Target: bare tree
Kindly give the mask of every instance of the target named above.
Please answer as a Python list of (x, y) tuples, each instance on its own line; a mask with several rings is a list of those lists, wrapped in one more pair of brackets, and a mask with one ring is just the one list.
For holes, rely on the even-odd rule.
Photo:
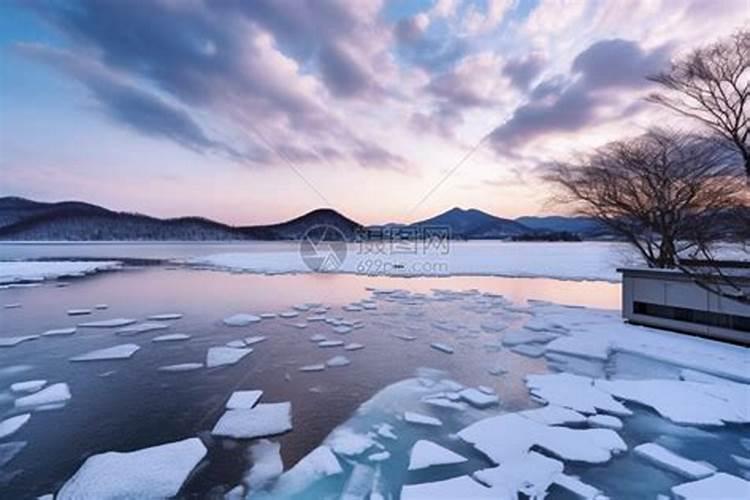
[(559, 189), (555, 201), (574, 204), (580, 214), (592, 217), (632, 244), (644, 258), (650, 267), (669, 268), (679, 265), (679, 255), (694, 250), (709, 249), (712, 244), (726, 237), (727, 229), (725, 222), (727, 213), (742, 204), (745, 187), (744, 174), (736, 159), (736, 153), (725, 148), (709, 138), (660, 130), (653, 130), (637, 138), (613, 142), (571, 163), (555, 163), (544, 177)]
[(695, 50), (682, 59), (673, 62), (669, 70), (649, 78), (663, 86), (667, 92), (651, 94), (648, 99), (653, 102), (663, 105), (685, 116), (693, 118), (707, 126), (725, 140), (727, 145), (737, 150), (742, 158), (746, 175), (750, 183), (750, 118), (748, 114), (750, 95), (750, 30), (744, 29), (738, 31), (729, 37), (709, 46)]

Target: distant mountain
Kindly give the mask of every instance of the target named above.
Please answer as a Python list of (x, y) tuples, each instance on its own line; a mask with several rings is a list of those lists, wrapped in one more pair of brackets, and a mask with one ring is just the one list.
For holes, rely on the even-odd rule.
[[(339, 231), (323, 230), (316, 233), (317, 238), (356, 240), (364, 226), (331, 209), (317, 209), (288, 221), (269, 225), (233, 226), (198, 217), (158, 218), (136, 213), (118, 212), (85, 202), (69, 201), (51, 203), (39, 202), (18, 197), (0, 197), (0, 240), (58, 241), (217, 241), (240, 240), (298, 240), (311, 228), (318, 226), (335, 227)], [(581, 217), (523, 217), (513, 220), (502, 218), (474, 209), (454, 208), (432, 218), (409, 225), (392, 223), (367, 228), (381, 231), (368, 233), (370, 237), (418, 228), (449, 229), (453, 238), (468, 239), (567, 240), (573, 238), (592, 238), (606, 236), (607, 232), (595, 221)]]
[(597, 237), (609, 235), (610, 231), (599, 222), (589, 217), (541, 216), (524, 216), (515, 219), (515, 221), (533, 230), (544, 232), (565, 232), (577, 235), (586, 238)]
[(443, 227), (450, 228), (453, 237), (471, 239), (487, 239), (506, 238), (526, 233), (533, 232), (533, 230), (515, 221), (494, 216), (476, 209), (462, 209), (457, 207), (426, 220), (412, 224), (410, 227), (418, 226), (429, 227)]

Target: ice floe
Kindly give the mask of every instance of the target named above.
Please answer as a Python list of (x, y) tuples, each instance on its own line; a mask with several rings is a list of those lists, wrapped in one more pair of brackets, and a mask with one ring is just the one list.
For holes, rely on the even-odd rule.
[(554, 480), (564, 469), (563, 463), (557, 460), (532, 451), (524, 454), (511, 461), (505, 462), (496, 467), (483, 469), (474, 473), (473, 477), (479, 482), (488, 486), (495, 492), (498, 498), (518, 498), (520, 493), (529, 498), (544, 498), (548, 488)]
[(476, 408), (485, 408), (499, 404), (499, 397), (495, 394), (487, 394), (486, 392), (473, 388), (462, 389), (458, 394), (460, 398)]
[(470, 500), (498, 499), (497, 493), (477, 482), (469, 476), (460, 476), (451, 479), (440, 481), (426, 483), (412, 484), (407, 484), (402, 488), (400, 496), (402, 500), (462, 499)]
[(327, 368), (325, 364), (311, 364), (309, 365), (304, 365), (300, 367), (299, 366), (299, 371), (302, 372), (316, 372), (323, 371)]
[(690, 479), (701, 479), (710, 476), (716, 472), (715, 468), (704, 463), (693, 461), (678, 455), (656, 443), (645, 443), (635, 447), (633, 450), (634, 454), (656, 465), (681, 475)]
[(238, 327), (247, 326), (253, 323), (259, 322), (262, 318), (256, 315), (250, 314), (240, 313), (227, 317), (223, 319), (223, 323), (228, 326)]
[(101, 271), (114, 270), (120, 268), (120, 262), (114, 261), (1, 261), (0, 266), (0, 284), (6, 284), (53, 279), (68, 276), (78, 276)]
[(501, 341), (504, 346), (514, 346), (527, 343), (547, 343), (559, 337), (556, 335), (538, 331), (522, 330), (518, 330), (514, 331), (510, 331), (504, 334)]
[(48, 386), (35, 393), (25, 396), (16, 399), (14, 404), (18, 408), (22, 408), (39, 407), (47, 405), (52, 405), (66, 402), (72, 398), (69, 386), (65, 383), (57, 383)]
[(420, 413), (407, 411), (403, 415), (404, 421), (414, 424), (424, 425), (431, 426), (443, 426), (442, 421), (437, 418), (421, 414)]
[(380, 452), (372, 453), (367, 457), (368, 461), (373, 462), (380, 462), (384, 461), (389, 460), (391, 456), (390, 452), (386, 451), (382, 451)]
[(157, 343), (164, 342), (180, 341), (189, 340), (192, 336), (185, 334), (181, 334), (178, 333), (174, 334), (169, 334), (158, 336), (153, 338), (152, 341)]
[(326, 444), (336, 453), (347, 457), (351, 457), (361, 455), (376, 446), (376, 442), (370, 436), (356, 432), (349, 428), (344, 427), (335, 429), (326, 440)]
[(89, 328), (118, 328), (134, 324), (138, 321), (136, 319), (124, 318), (115, 318), (113, 319), (102, 320), (80, 323), (79, 322), (78, 327)]
[(436, 465), (444, 465), (461, 463), (467, 461), (466, 458), (431, 441), (425, 440), (418, 440), (411, 449), (408, 468), (410, 471), (422, 469)]
[(538, 344), (519, 344), (511, 347), (511, 351), (529, 357), (533, 358), (537, 358), (542, 356), (546, 353), (547, 349), (544, 345)]
[(326, 340), (324, 341), (318, 342), (318, 346), (323, 348), (327, 348), (343, 346), (345, 344), (344, 341), (338, 340)]
[(199, 438), (190, 438), (184, 440), (129, 452), (107, 452), (89, 457), (80, 468), (62, 487), (55, 497), (59, 500), (70, 500), (87, 498), (168, 498), (177, 495), (190, 473), (208, 452)]
[(335, 326), (331, 329), (336, 333), (341, 334), (346, 334), (351, 332), (352, 331), (352, 327), (344, 325), (338, 325), (340, 326)]
[(264, 439), (262, 439), (249, 448), (249, 455), (253, 463), (251, 468), (244, 478), (243, 481), (249, 493), (266, 488), (273, 481), (283, 473), (283, 464), (280, 453), (280, 444)]
[(339, 355), (340, 356), (335, 356), (326, 361), (326, 366), (331, 367), (340, 367), (347, 366), (352, 363), (347, 357)]
[(200, 369), (205, 366), (201, 363), (182, 363), (180, 364), (166, 365), (158, 368), (158, 371), (165, 372), (179, 372), (192, 371)]
[(253, 352), (253, 348), (234, 348), (221, 346), (219, 347), (212, 347), (208, 349), (206, 359), (206, 367), (211, 368), (236, 364), (242, 359)]
[(116, 334), (125, 336), (132, 335), (136, 335), (153, 331), (157, 331), (166, 329), (170, 327), (170, 324), (165, 323), (161, 322), (145, 322), (127, 326), (116, 330)]
[(671, 489), (672, 493), (677, 500), (741, 500), (746, 499), (750, 490), (750, 481), (725, 473), (718, 473), (710, 477), (687, 483), (676, 486)]
[(47, 381), (42, 379), (37, 379), (35, 380), (31, 380), (18, 382), (11, 384), (10, 388), (12, 392), (17, 393), (33, 393), (38, 391), (44, 387), (47, 383)]
[(349, 343), (344, 346), (344, 349), (348, 351), (354, 351), (362, 349), (365, 347), (363, 344), (355, 343)]
[(212, 434), (216, 436), (246, 439), (275, 435), (283, 433), (292, 429), (291, 412), (291, 404), (287, 402), (273, 403), (260, 404), (251, 409), (235, 409), (226, 411), (221, 417), (212, 430)]
[(337, 458), (330, 448), (325, 445), (321, 445), (303, 458), (289, 470), (281, 475), (273, 491), (280, 497), (291, 496), (299, 492), (309, 485), (325, 477), (334, 476), (341, 474), (343, 470)]
[(431, 343), (430, 346), (434, 349), (443, 352), (447, 354), (453, 354), (454, 352), (454, 348), (446, 344), (442, 343), (434, 342), (436, 343)]
[(251, 346), (258, 343), (265, 341), (268, 338), (265, 336), (251, 336), (244, 339), (243, 340), (245, 345), (247, 346)]
[(47, 330), (40, 335), (44, 337), (55, 336), (65, 336), (72, 335), (76, 333), (76, 327), (70, 327), (68, 328), (63, 328)]
[(581, 481), (579, 478), (561, 473), (554, 478), (554, 483), (560, 487), (574, 494), (579, 498), (586, 500), (607, 500), (608, 497), (601, 495), (601, 491), (596, 488)]
[(3, 307), (5, 309), (15, 309), (20, 308), (23, 306), (19, 303), (7, 303), (9, 304), (4, 304)]
[(114, 360), (127, 359), (134, 355), (141, 347), (136, 344), (122, 344), (111, 347), (96, 350), (77, 356), (70, 358), (70, 361), (77, 362), (99, 361), (106, 360)]
[(593, 427), (597, 427), (608, 428), (616, 430), (622, 429), (624, 423), (620, 419), (614, 416), (608, 415), (593, 415), (586, 418), (588, 424)]
[(70, 316), (88, 315), (92, 313), (92, 309), (88, 308), (78, 308), (74, 309), (71, 309), (66, 312)]
[(4, 420), (0, 421), (0, 440), (10, 436), (16, 432), (28, 422), (31, 416), (29, 413), (25, 413), (8, 418)]
[(0, 443), (0, 469), (1, 469), (18, 455), (26, 446), (28, 442), (22, 441), (11, 441), (13, 442)]
[(230, 410), (233, 409), (248, 409), (253, 408), (262, 396), (264, 392), (261, 390), (242, 390), (233, 392), (226, 404), (226, 408)]
[(94, 309), (99, 310), (105, 310), (109, 308), (108, 304), (99, 303), (101, 304), (96, 304), (94, 305)]
[(299, 312), (295, 311), (284, 311), (278, 314), (279, 317), (288, 319), (293, 318), (299, 316)]
[(559, 374), (526, 375), (526, 382), (532, 395), (550, 404), (572, 409), (587, 414), (595, 414), (598, 410), (622, 416), (632, 415), (631, 411), (611, 396), (607, 391), (603, 390), (590, 378), (567, 373), (557, 373)]
[(183, 317), (183, 313), (163, 313), (159, 314), (156, 314), (148, 316), (147, 320), (158, 321), (177, 320)]
[(0, 337), (0, 347), (13, 347), (18, 345), (22, 343), (38, 339), (41, 336), (37, 335), (25, 335), (27, 336), (4, 337)]

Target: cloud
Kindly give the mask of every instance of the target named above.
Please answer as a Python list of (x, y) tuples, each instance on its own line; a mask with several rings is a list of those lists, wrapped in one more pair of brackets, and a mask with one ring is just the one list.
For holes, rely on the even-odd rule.
[(515, 86), (521, 90), (526, 90), (532, 82), (540, 73), (544, 67), (545, 60), (543, 56), (537, 53), (531, 53), (525, 56), (509, 60), (503, 67), (503, 74), (508, 77)]
[(574, 58), (568, 78), (557, 76), (542, 82), (529, 93), (529, 101), (515, 109), (510, 119), (490, 133), (491, 142), (496, 151), (502, 153), (548, 134), (575, 132), (596, 124), (602, 119), (600, 115), (613, 102), (618, 102), (618, 93), (626, 93), (631, 97), (633, 91), (649, 85), (646, 76), (658, 70), (668, 59), (668, 52), (664, 47), (645, 52), (636, 42), (619, 39), (597, 41)]
[(266, 158), (259, 150), (251, 154), (242, 153), (226, 143), (210, 138), (199, 124), (184, 110), (169, 103), (155, 94), (145, 91), (122, 77), (110, 72), (102, 65), (66, 51), (38, 45), (20, 44), (15, 47), (17, 51), (29, 57), (46, 63), (71, 76), (84, 85), (92, 94), (104, 115), (114, 121), (125, 125), (146, 136), (166, 138), (199, 153), (213, 152), (222, 154), (236, 161), (259, 161)]

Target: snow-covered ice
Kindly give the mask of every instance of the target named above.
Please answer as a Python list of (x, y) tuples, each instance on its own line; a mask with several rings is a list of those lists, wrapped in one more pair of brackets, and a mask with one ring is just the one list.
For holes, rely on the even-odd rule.
[(633, 450), (634, 454), (652, 463), (690, 479), (701, 479), (710, 476), (716, 472), (715, 468), (704, 463), (698, 462), (682, 457), (671, 451), (656, 443), (645, 443), (635, 447)]
[(401, 500), (460, 499), (471, 500), (498, 499), (497, 493), (477, 482), (469, 476), (460, 476), (446, 480), (426, 483), (410, 484), (405, 485), (401, 491)]
[(315, 372), (324, 371), (327, 365), (323, 364), (311, 364), (309, 365), (304, 365), (300, 367), (299, 366), (299, 371), (304, 372)]
[(211, 368), (236, 364), (243, 358), (253, 352), (253, 348), (234, 348), (221, 346), (219, 347), (212, 347), (208, 349), (206, 359), (206, 367)]
[(461, 399), (462, 399), (471, 405), (477, 408), (485, 408), (499, 404), (499, 397), (495, 394), (489, 394), (474, 388), (467, 388), (462, 390), (458, 393)]
[(322, 341), (317, 344), (319, 347), (326, 348), (337, 347), (345, 345), (344, 341), (338, 340), (324, 340), (326, 341)]
[(56, 496), (57, 500), (74, 500), (86, 498), (167, 498), (176, 496), (191, 472), (208, 452), (199, 438), (189, 438), (184, 440), (129, 452), (106, 452), (89, 457), (73, 476), (65, 483)]
[(368, 435), (359, 433), (347, 427), (341, 427), (334, 430), (325, 442), (336, 454), (351, 457), (361, 455), (376, 446), (376, 442)]
[(590, 426), (595, 427), (609, 428), (611, 429), (618, 430), (622, 429), (623, 425), (622, 420), (614, 416), (608, 415), (593, 415), (586, 418), (587, 422)]
[(437, 418), (414, 412), (406, 411), (403, 415), (404, 421), (414, 424), (433, 426), (437, 427), (442, 426), (442, 421)]
[(22, 408), (37, 407), (67, 402), (72, 397), (69, 387), (66, 383), (55, 383), (35, 393), (22, 397), (16, 399), (14, 404), (18, 408)]
[(121, 344), (109, 348), (99, 349), (77, 356), (70, 358), (70, 361), (77, 362), (99, 361), (108, 360), (114, 360), (127, 359), (134, 355), (141, 347), (136, 344)]
[(673, 487), (671, 490), (676, 500), (746, 500), (750, 491), (750, 481), (725, 473), (718, 473), (713, 476)]
[(216, 436), (229, 437), (241, 439), (249, 439), (280, 434), (292, 430), (291, 411), (291, 405), (288, 401), (280, 403), (272, 403), (260, 404), (251, 409), (236, 409), (226, 411), (221, 417), (212, 430), (212, 434)]
[(72, 335), (76, 333), (76, 327), (70, 327), (68, 328), (63, 328), (47, 330), (40, 335), (46, 337), (53, 336), (63, 336)]
[(537, 358), (542, 356), (546, 353), (547, 349), (544, 345), (538, 344), (519, 344), (511, 347), (511, 351), (529, 357), (533, 358)]
[(321, 445), (307, 455), (280, 477), (276, 486), (273, 492), (278, 494), (279, 497), (292, 496), (309, 485), (323, 478), (341, 474), (343, 470), (336, 456), (329, 447), (325, 445)]
[(283, 464), (280, 453), (280, 444), (264, 439), (263, 438), (249, 448), (249, 454), (253, 464), (250, 470), (243, 480), (250, 493), (264, 488), (282, 474), (283, 470)]
[(572, 493), (583, 500), (606, 500), (607, 497), (601, 495), (601, 491), (594, 487), (581, 481), (579, 478), (561, 473), (554, 478), (554, 483), (564, 489)]
[(1, 261), (0, 266), (0, 284), (4, 284), (45, 280), (68, 276), (76, 276), (109, 270), (114, 270), (121, 267), (120, 262), (114, 261)]
[(515, 331), (510, 331), (504, 334), (502, 338), (502, 344), (506, 346), (515, 346), (528, 343), (547, 343), (557, 338), (559, 336), (543, 332), (527, 330), (517, 330)]
[(240, 313), (224, 318), (223, 323), (228, 326), (232, 326), (236, 327), (247, 326), (253, 323), (259, 322), (262, 318), (258, 316), (253, 314)]
[(47, 383), (47, 380), (41, 379), (37, 379), (35, 380), (31, 380), (18, 382), (11, 384), (10, 388), (12, 392), (17, 393), (33, 393), (38, 391), (44, 387)]
[(8, 418), (4, 420), (0, 421), (0, 440), (10, 436), (16, 432), (27, 423), (31, 416), (29, 413), (25, 413)]
[(244, 340), (244, 344), (249, 347), (253, 345), (264, 341), (268, 339), (266, 336), (251, 336), (246, 338), (242, 340)]
[(226, 408), (230, 410), (233, 409), (248, 409), (253, 408), (262, 396), (264, 391), (260, 390), (240, 390), (232, 393), (232, 394), (226, 404)]
[(348, 351), (354, 351), (362, 349), (365, 347), (363, 344), (355, 343), (349, 343), (344, 346), (344, 349)]
[(601, 390), (597, 384), (590, 378), (567, 373), (557, 373), (559, 374), (527, 375), (526, 382), (532, 395), (553, 405), (569, 408), (585, 414), (595, 414), (599, 410), (617, 415), (626, 416), (633, 413), (612, 397), (607, 391)]
[(498, 498), (519, 498), (519, 493), (523, 493), (527, 498), (544, 498), (548, 488), (554, 480), (564, 469), (563, 463), (558, 460), (550, 458), (536, 452), (529, 452), (511, 461), (502, 463), (498, 466), (477, 471), (473, 475), (476, 480), (488, 486), (496, 493)]
[(386, 451), (382, 451), (380, 452), (372, 453), (367, 457), (368, 461), (373, 462), (380, 462), (384, 461), (389, 460), (391, 456), (390, 452)]
[(431, 441), (425, 440), (418, 440), (411, 449), (409, 461), (408, 470), (417, 470), (436, 465), (444, 465), (461, 463), (467, 461), (466, 458)]
[(134, 324), (138, 321), (136, 319), (126, 318), (115, 318), (113, 319), (102, 320), (80, 323), (79, 322), (78, 327), (89, 328), (118, 328)]
[(153, 338), (152, 341), (157, 343), (161, 342), (165, 342), (180, 341), (188, 340), (192, 337), (187, 334), (181, 334), (177, 333), (175, 334), (171, 334), (161, 335)]

